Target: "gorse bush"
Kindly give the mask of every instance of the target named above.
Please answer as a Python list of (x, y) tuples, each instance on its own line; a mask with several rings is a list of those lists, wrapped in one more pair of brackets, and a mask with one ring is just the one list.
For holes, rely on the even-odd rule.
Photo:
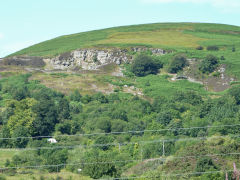
[(203, 46), (200, 46), (196, 47), (196, 50), (204, 50), (204, 47)]
[(184, 67), (188, 65), (187, 59), (185, 55), (176, 55), (172, 60), (169, 67), (168, 71), (171, 73), (177, 73), (177, 72), (182, 70)]
[(232, 49), (232, 52), (235, 52), (236, 50), (236, 48), (234, 46)]
[(200, 158), (197, 162), (197, 163), (195, 171), (198, 172), (204, 172), (212, 170), (216, 170), (218, 169), (211, 158), (212, 157), (202, 157), (204, 158)]
[(218, 51), (219, 49), (219, 47), (217, 46), (208, 46), (207, 49), (209, 51)]
[(135, 58), (131, 67), (131, 71), (137, 76), (145, 76), (151, 74), (156, 74), (158, 73), (160, 68), (163, 66), (161, 62), (154, 60), (154, 58), (148, 55), (140, 54)]
[(218, 65), (219, 61), (217, 57), (212, 55), (208, 55), (201, 63), (199, 67), (199, 70), (203, 73), (210, 73), (214, 71)]

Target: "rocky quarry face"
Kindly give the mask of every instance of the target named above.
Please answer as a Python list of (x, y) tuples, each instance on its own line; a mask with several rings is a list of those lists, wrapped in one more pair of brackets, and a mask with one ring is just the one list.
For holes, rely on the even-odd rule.
[[(128, 63), (132, 61), (133, 60), (133, 56), (129, 55), (128, 50), (114, 49), (103, 50), (93, 49), (79, 49), (81, 50), (76, 50), (71, 52), (65, 53), (61, 55), (51, 59), (45, 59), (44, 61), (48, 64), (49, 64), (52, 69), (57, 69), (61, 70), (72, 69), (78, 67), (84, 70), (95, 70), (104, 65), (110, 64), (111, 63), (115, 63), (119, 65), (123, 63)], [(153, 54), (158, 55), (162, 55), (166, 53), (165, 51), (161, 49), (147, 48), (131, 48), (131, 50), (129, 51), (136, 52), (151, 51)]]
[(0, 64), (6, 65), (27, 66), (34, 68), (40, 68), (44, 67), (46, 71), (47, 70), (72, 70), (76, 69), (89, 70), (96, 70), (100, 67), (112, 63), (119, 65), (123, 63), (130, 63), (133, 59), (133, 55), (129, 55), (135, 52), (151, 51), (155, 55), (161, 55), (166, 54), (166, 50), (151, 48), (143, 48), (136, 47), (129, 49), (119, 49), (115, 48), (102, 50), (94, 48), (84, 49), (75, 50), (71, 52), (67, 52), (53, 58), (47, 58), (28, 56), (16, 56), (3, 59), (0, 59)]
[(20, 56), (18, 57), (11, 57), (3, 59), (0, 59), (0, 64), (6, 65), (23, 66), (28, 66), (38, 68), (45, 66), (45, 61), (44, 63), (43, 58), (39, 57), (27, 56)]

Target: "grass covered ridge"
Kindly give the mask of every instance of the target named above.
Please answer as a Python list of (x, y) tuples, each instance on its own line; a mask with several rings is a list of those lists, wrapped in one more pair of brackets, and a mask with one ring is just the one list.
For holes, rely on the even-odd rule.
[(187, 23), (158, 23), (154, 24), (150, 24), (129, 26), (118, 27), (100, 30), (86, 32), (63, 36), (37, 44), (17, 52), (9, 56), (18, 55), (40, 56), (49, 57), (80, 48), (101, 47), (114, 47), (125, 48), (135, 46), (143, 46), (161, 48), (180, 50), (192, 49), (199, 45), (218, 45), (222, 47), (226, 47), (234, 45), (236, 46), (240, 46), (240, 27), (227, 25), (217, 24), (188, 23)]

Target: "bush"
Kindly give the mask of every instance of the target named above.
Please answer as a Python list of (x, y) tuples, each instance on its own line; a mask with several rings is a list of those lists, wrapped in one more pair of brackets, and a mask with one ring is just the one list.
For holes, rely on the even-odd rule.
[(178, 55), (174, 57), (170, 64), (169, 68), (169, 72), (172, 73), (176, 73), (181, 70), (186, 66), (188, 65), (187, 59), (186, 56), (182, 55)]
[(229, 95), (233, 97), (238, 105), (239, 103), (240, 105), (240, 87), (238, 86), (234, 86), (234, 87), (230, 89), (228, 93), (229, 93)]
[(225, 57), (223, 56), (222, 55), (220, 59), (222, 60), (225, 60)]
[(208, 55), (201, 63), (199, 67), (199, 70), (204, 73), (210, 73), (214, 71), (218, 64), (218, 59), (217, 57), (212, 55)]
[(141, 76), (139, 77), (145, 76), (151, 74), (157, 74), (159, 70), (162, 66), (162, 63), (160, 62), (155, 61), (152, 57), (147, 55), (142, 54), (138, 56), (137, 56), (133, 62), (133, 63), (131, 67), (131, 71), (137, 76)]
[(234, 46), (232, 49), (232, 52), (235, 52), (236, 50), (236, 48)]
[(218, 51), (219, 49), (219, 47), (215, 46), (208, 46), (207, 49), (209, 51)]
[(158, 115), (156, 119), (157, 122), (161, 124), (166, 126), (167, 125), (168, 125), (173, 118), (171, 112), (169, 111), (161, 111)]
[(200, 46), (196, 47), (196, 50), (203, 50), (205, 48), (203, 46)]
[[(110, 163), (106, 163), (109, 162), (109, 159), (115, 159), (113, 158), (115, 157), (108, 153), (108, 154), (103, 152), (103, 153), (98, 152), (100, 151), (94, 150), (90, 152), (87, 152), (85, 157), (83, 158), (85, 159), (84, 162), (89, 164), (85, 164), (83, 168), (83, 174), (86, 175), (90, 176), (91, 178), (98, 179), (104, 176), (116, 177), (118, 173), (117, 169), (116, 164)], [(104, 162), (102, 163), (92, 163), (97, 161), (100, 162)]]
[(75, 91), (71, 93), (69, 97), (71, 101), (73, 101), (80, 102), (82, 97), (78, 90), (76, 89), (77, 90), (73, 90)]
[(204, 158), (200, 158), (197, 162), (196, 168), (196, 172), (205, 172), (210, 170), (214, 170), (212, 169), (216, 170), (218, 169), (210, 157), (202, 157)]

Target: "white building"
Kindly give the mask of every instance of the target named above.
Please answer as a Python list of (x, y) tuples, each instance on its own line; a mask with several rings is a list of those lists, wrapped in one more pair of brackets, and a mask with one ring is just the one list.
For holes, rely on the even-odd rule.
[(51, 143), (51, 144), (56, 143), (57, 143), (57, 140), (54, 138), (49, 138), (47, 141)]

